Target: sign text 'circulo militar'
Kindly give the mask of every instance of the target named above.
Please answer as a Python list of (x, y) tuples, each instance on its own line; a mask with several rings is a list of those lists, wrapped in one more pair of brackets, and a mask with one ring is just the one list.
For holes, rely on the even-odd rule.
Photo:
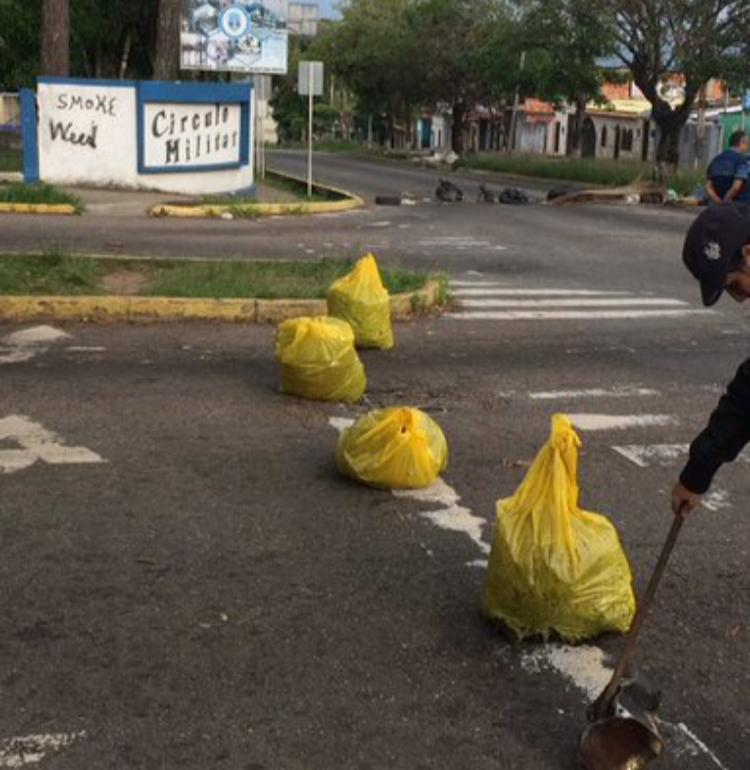
[(239, 104), (185, 104), (148, 102), (144, 105), (143, 132), (142, 136), (145, 167), (169, 169), (199, 168), (205, 166), (222, 166), (239, 165), (241, 156), (241, 108)]

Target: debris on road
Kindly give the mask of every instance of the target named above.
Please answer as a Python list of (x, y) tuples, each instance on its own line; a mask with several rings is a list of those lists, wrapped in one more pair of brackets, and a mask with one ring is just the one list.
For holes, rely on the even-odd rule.
[(530, 203), (530, 198), (525, 192), (518, 188), (512, 187), (508, 187), (499, 192), (498, 199), (498, 203), (513, 205), (522, 205)]
[(382, 281), (376, 260), (373, 254), (369, 254), (359, 260), (352, 271), (334, 282), (329, 288), (327, 298), (328, 314), (349, 323), (354, 331), (356, 346), (366, 348), (390, 349), (394, 344), (389, 293)]
[(489, 203), (491, 204), (495, 202), (495, 193), (491, 190), (484, 184), (480, 184), (478, 190), (477, 203)]
[(497, 621), (519, 638), (556, 635), (567, 641), (579, 641), (597, 636), (606, 631), (627, 632), (636, 611), (632, 572), (615, 528), (606, 517), (579, 509), (578, 458), (581, 441), (568, 418), (560, 414), (553, 416), (551, 437), (539, 453), (522, 483), (513, 496), (498, 502), (495, 531), (483, 595), (483, 611), (489, 619)]
[(336, 450), (336, 464), (341, 473), (367, 485), (391, 489), (418, 489), (428, 487), (436, 482), (440, 473), (446, 468), (448, 459), (448, 446), (442, 430), (436, 422), (421, 410), (406, 407), (375, 410), (363, 416), (340, 435)]
[(561, 190), (548, 192), (547, 203), (551, 205), (565, 205), (579, 203), (641, 203), (663, 204), (667, 199), (667, 191), (663, 186), (652, 182), (638, 182), (623, 187), (592, 189), (577, 189), (550, 197), (551, 192), (562, 192)]
[(459, 187), (449, 180), (440, 177), (435, 193), (436, 198), (442, 202), (452, 203), (463, 201), (463, 192)]
[(301, 317), (282, 322), (278, 327), (276, 342), (276, 355), (281, 367), (281, 388), (283, 393), (313, 400), (355, 402), (362, 398), (366, 388), (366, 378), (364, 368), (354, 348), (354, 332), (349, 324), (337, 318), (323, 317)]

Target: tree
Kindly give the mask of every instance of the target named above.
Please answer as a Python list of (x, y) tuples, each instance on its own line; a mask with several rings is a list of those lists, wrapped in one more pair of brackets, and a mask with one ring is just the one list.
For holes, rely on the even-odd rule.
[(32, 85), (34, 76), (39, 72), (40, 37), (39, 32), (41, 26), (41, 8), (39, 3), (18, 3), (14, 0), (0, 0), (0, 91), (11, 91)]
[(464, 150), (464, 128), (467, 114), (479, 104), (489, 102), (498, 91), (498, 76), (501, 84), (507, 83), (507, 69), (504, 76), (498, 72), (498, 66), (488, 66), (488, 60), (494, 57), (502, 57), (503, 47), (498, 44), (498, 36), (507, 41), (508, 18), (504, 3), (494, 0), (417, 0), (409, 6), (409, 35), (415, 46), (415, 54), (410, 66), (416, 73), (420, 89), (432, 106), (448, 104), (452, 114), (452, 148), (459, 156)]
[(521, 39), (528, 54), (526, 66), (520, 79), (523, 93), (536, 96), (559, 106), (566, 103), (575, 105), (576, 111), (573, 117), (569, 139), (569, 153), (579, 153), (582, 122), (587, 104), (592, 101), (603, 101), (602, 87), (607, 79), (611, 80), (614, 73), (605, 71), (598, 63), (604, 57), (609, 56), (614, 52), (615, 42), (611, 25), (602, 23), (601, 15), (590, 0), (533, 0), (528, 6), (523, 18)]
[(69, 38), (70, 34), (69, 5), (68, 0), (42, 0), (40, 75), (65, 77), (69, 75)]
[[(617, 4), (596, 0), (603, 22), (610, 25), (615, 37), (617, 55), (632, 74), (634, 82), (652, 105), (652, 118), (660, 129), (656, 158), (659, 164), (677, 165), (679, 158), (679, 137), (702, 87), (712, 78), (730, 78), (736, 76), (738, 69), (746, 69), (747, 59), (742, 56), (750, 26), (750, 4), (745, 0), (620, 0)], [(670, 98), (670, 87), (683, 93), (679, 99)]]
[(159, 80), (175, 80), (179, 78), (180, 32), (181, 0), (159, 0), (159, 10), (157, 20), (155, 53), (154, 57), (153, 78)]

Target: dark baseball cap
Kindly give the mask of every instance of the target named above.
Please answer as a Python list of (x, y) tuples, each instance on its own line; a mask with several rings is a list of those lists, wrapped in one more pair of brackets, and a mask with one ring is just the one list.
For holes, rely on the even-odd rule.
[(689, 229), (685, 239), (683, 250), (683, 262), (700, 284), (703, 303), (707, 306), (715, 304), (719, 299), (725, 288), (727, 275), (735, 265), (739, 264), (742, 257), (742, 247), (750, 242), (750, 211), (747, 207), (729, 203), (723, 203), (708, 208), (698, 216)]

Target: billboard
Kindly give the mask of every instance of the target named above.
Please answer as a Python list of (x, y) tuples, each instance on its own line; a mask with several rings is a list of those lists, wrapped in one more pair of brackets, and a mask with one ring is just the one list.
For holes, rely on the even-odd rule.
[(252, 74), (287, 74), (288, 46), (287, 15), (288, 0), (183, 0), (181, 27), (181, 68), (187, 70), (219, 71)]

